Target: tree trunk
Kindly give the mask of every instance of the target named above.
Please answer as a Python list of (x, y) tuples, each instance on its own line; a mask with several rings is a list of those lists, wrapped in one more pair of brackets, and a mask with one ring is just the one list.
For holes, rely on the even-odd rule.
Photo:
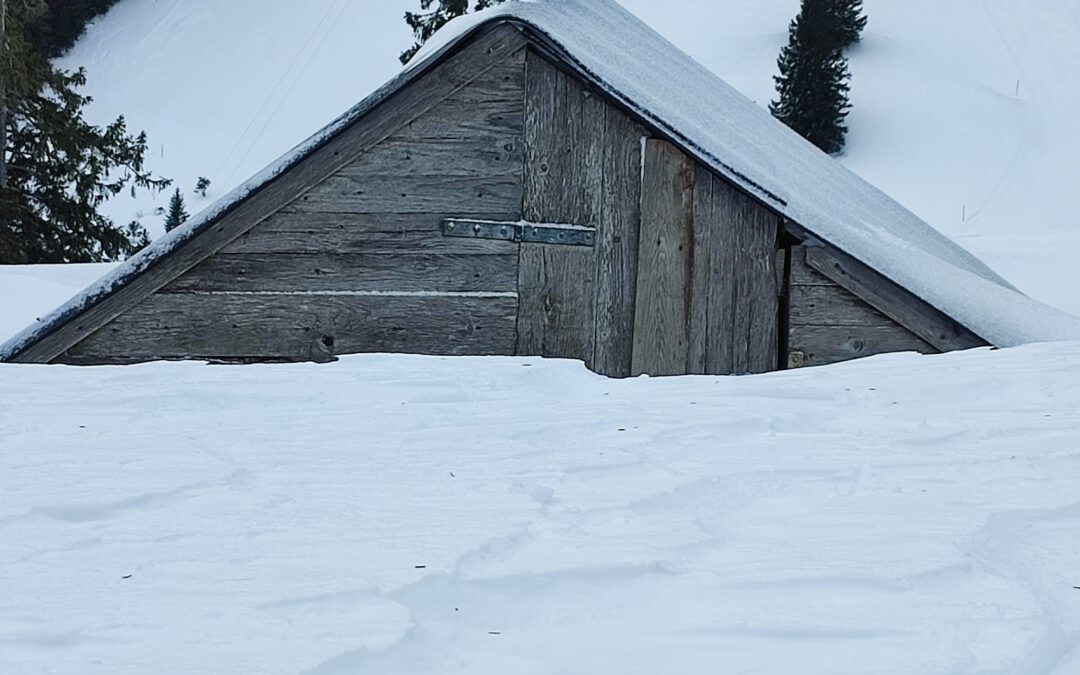
[[(7, 108), (6, 85), (4, 74), (0, 71), (0, 189), (7, 187), (7, 125), (8, 119)], [(7, 50), (6, 26), (7, 0), (0, 0), (0, 63), (5, 59)]]

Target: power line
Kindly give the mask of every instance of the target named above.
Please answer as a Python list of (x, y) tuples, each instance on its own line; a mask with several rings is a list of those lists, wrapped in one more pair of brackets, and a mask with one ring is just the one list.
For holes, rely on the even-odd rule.
[[(216, 179), (229, 164), (231, 159), (239, 149), (244, 139), (254, 128), (257, 123), (305, 52), (322, 29), (334, 9), (336, 0), (331, 0), (326, 11), (311, 32), (300, 49), (296, 54), (261, 104), (243, 131), (236, 139), (213, 174)], [(232, 170), (225, 181), (221, 181), (222, 186), (232, 177), (242, 160)], [(244, 157), (251, 151), (253, 144), (249, 147)]]
[(249, 145), (247, 151), (236, 164), (232, 172), (225, 181), (231, 180), (236, 171), (240, 168), (255, 148), (261, 138), (299, 82), (314, 58), (322, 48), (348, 6), (349, 0), (342, 0), (342, 4), (334, 20), (330, 24), (317, 45), (309, 54), (303, 65), (285, 93), (279, 100)]

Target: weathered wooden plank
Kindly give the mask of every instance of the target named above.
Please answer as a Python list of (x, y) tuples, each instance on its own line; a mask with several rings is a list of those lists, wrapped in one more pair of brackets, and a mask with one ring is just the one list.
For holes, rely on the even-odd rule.
[(467, 132), (458, 128), (441, 136), (393, 138), (379, 144), (364, 156), (363, 160), (342, 169), (340, 175), (352, 178), (366, 178), (386, 175), (393, 176), (438, 175), (468, 177), (473, 176), (506, 176), (520, 178), (523, 149), (519, 136), (508, 133), (504, 135), (489, 134), (459, 135)]
[[(517, 254), (517, 244), (508, 241), (455, 239), (442, 236), (443, 214), (299, 214), (278, 212), (222, 249), (222, 253), (281, 253), (314, 254), (367, 253), (392, 254), (404, 253), (459, 254)], [(480, 219), (493, 220), (484, 214)]]
[(410, 176), (377, 175), (361, 178), (347, 176), (339, 173), (327, 179), (307, 192), (284, 210), (290, 213), (307, 214), (311, 213), (396, 214), (441, 212), (448, 216), (488, 213), (500, 214), (500, 219), (515, 220), (521, 208), (522, 190), (520, 175), (478, 176), (414, 175)]
[(788, 250), (784, 248), (780, 248), (776, 252), (775, 266), (776, 282), (776, 286), (781, 296), (786, 295), (786, 289), (789, 284), (787, 280), (788, 274), (787, 264)]
[(463, 176), (520, 175), (523, 158), (524, 92), (524, 49), (508, 58), (428, 112), (369, 150), (356, 161), (343, 168), (341, 174), (351, 176), (437, 174)]
[(780, 224), (777, 216), (763, 207), (751, 198), (719, 178), (714, 176), (714, 191), (720, 191), (720, 185), (734, 204), (730, 212), (737, 218), (736, 236), (735, 287), (737, 291), (734, 330), (734, 356), (733, 373), (760, 373), (777, 369), (779, 300), (780, 290), (776, 285), (775, 256)]
[[(527, 56), (526, 106), (525, 121), (526, 159), (524, 169), (523, 219), (536, 222), (563, 222), (596, 228), (602, 208), (602, 168), (605, 102), (584, 88), (576, 79), (562, 72), (531, 50)], [(518, 354), (582, 359), (592, 368), (595, 340), (595, 248), (523, 244), (520, 255)]]
[(808, 265), (806, 261), (806, 246), (796, 246), (792, 248), (790, 281), (790, 285), (813, 286), (838, 286), (835, 282)]
[(646, 130), (613, 105), (606, 105), (605, 113), (600, 224), (596, 243), (595, 322), (594, 356), (591, 367), (599, 373), (614, 377), (625, 377), (631, 374), (635, 309), (641, 194), (642, 141), (648, 135)]
[[(716, 334), (716, 329), (710, 331), (710, 295), (730, 291), (723, 279), (730, 277), (730, 270), (723, 267), (724, 263), (730, 261), (730, 257), (725, 257), (724, 231), (713, 193), (713, 173), (703, 166), (697, 165), (695, 169), (695, 181), (693, 199), (694, 235), (693, 258), (688, 315), (688, 345), (687, 374), (709, 374), (709, 352), (713, 351), (713, 361), (730, 361), (731, 341), (723, 338), (726, 333)], [(712, 322), (719, 326), (725, 322), (719, 317), (713, 317)], [(719, 350), (725, 350), (725, 357), (718, 354)]]
[(632, 368), (633, 374), (679, 375), (687, 373), (688, 349), (688, 307), (692, 265), (693, 229), (694, 162), (671, 143), (658, 139), (646, 140), (641, 193), (641, 212)]
[(876, 326), (891, 326), (898, 330), (904, 330), (892, 320), (871, 307), (849, 291), (838, 286), (815, 285), (807, 286), (790, 286), (789, 295), (789, 320), (792, 325)]
[(691, 294), (689, 372), (719, 374), (768, 372), (777, 368), (781, 287), (778, 283), (777, 250), (778, 219), (774, 214), (705, 168), (698, 166), (695, 184), (694, 209), (694, 274)]
[(516, 297), (315, 295), (271, 295), (155, 294), (70, 350), (71, 358), (131, 361), (172, 358), (326, 360), (336, 355), (371, 352), (402, 352), (432, 354), (513, 354), (515, 346)]
[(913, 351), (928, 354), (938, 353), (937, 349), (910, 333), (896, 326), (792, 325), (789, 336), (789, 351), (793, 358), (789, 365), (794, 367), (822, 365), (886, 353)]
[(464, 292), (483, 291), (516, 292), (518, 259), (516, 251), (501, 255), (436, 254), (400, 252), (390, 255), (374, 253), (322, 254), (217, 254), (165, 287), (161, 292), (212, 291), (333, 291)]
[(526, 39), (513, 27), (503, 24), (481, 34), (472, 42), (367, 113), (362, 120), (326, 143), (287, 172), (279, 176), (218, 220), (212, 227), (109, 295), (16, 355), (12, 360), (18, 362), (48, 362), (132, 307), (292, 201), (305, 190), (352, 161), (364, 152), (482, 76), (489, 70), (525, 47)]
[[(779, 247), (776, 258), (776, 281), (778, 293), (778, 306), (776, 330), (777, 334), (777, 344), (775, 368), (780, 369), (788, 367), (788, 363), (790, 327), (790, 305), (789, 301), (791, 290), (789, 282), (791, 271), (790, 260), (791, 256), (790, 247), (778, 240)], [(781, 233), (780, 240), (784, 237)]]
[(870, 305), (925, 341), (942, 351), (960, 350), (988, 346), (986, 342), (941, 312), (864, 264), (832, 247), (807, 247), (806, 252), (807, 264), (864, 300)]
[(394, 213), (440, 211), (447, 215), (469, 214), (484, 210), (504, 214), (520, 212), (523, 151), (525, 50), (515, 54), (398, 131), (301, 197), (292, 207), (299, 212)]

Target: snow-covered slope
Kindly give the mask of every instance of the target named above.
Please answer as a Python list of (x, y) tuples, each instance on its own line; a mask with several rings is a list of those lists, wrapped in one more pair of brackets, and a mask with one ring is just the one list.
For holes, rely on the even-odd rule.
[(93, 264), (0, 266), (0, 344), (46, 315), (49, 311), (59, 306), (113, 269), (115, 264)]
[[(301, 3), (282, 0), (123, 0), (93, 24), (60, 65), (67, 68), (87, 67), (89, 78), (87, 90), (96, 99), (90, 117), (102, 122), (124, 113), (133, 129), (147, 129), (152, 147), (149, 160), (155, 170), (176, 180), (185, 193), (192, 214), (224, 194), (370, 93), (399, 70), (398, 54), (412, 42), (402, 16), (409, 3), (399, 0), (311, 0)], [(116, 201), (109, 211), (122, 223), (136, 217), (160, 235), (164, 218), (153, 214), (153, 207), (167, 204), (168, 194)], [(214, 184), (205, 200), (192, 192), (199, 176), (209, 177)]]
[(1060, 344), (929, 357), (892, 355), (839, 366), (745, 378), (603, 379), (572, 362), (490, 358), (351, 357), (330, 366), (215, 367), (190, 363), (97, 369), (0, 365), (0, 670), (7, 673), (507, 674), (754, 673), (769, 675), (1076, 674), (1080, 663), (1080, 494), (1077, 489), (1080, 382), (1080, 344)]
[[(870, 28), (853, 55), (854, 83), (851, 146), (844, 162), (985, 260), (1023, 290), (1048, 303), (1080, 314), (1080, 297), (1059, 281), (1071, 268), (1071, 253), (1080, 243), (1080, 219), (1073, 210), (1073, 183), (1080, 172), (1080, 128), (1072, 121), (1080, 95), (1080, 54), (1073, 40), (1080, 27), (1080, 5), (1070, 0), (951, 0), (867, 0)], [(400, 14), (417, 4), (409, 0), (313, 0), (300, 6), (284, 0), (124, 0), (93, 27), (63, 63), (68, 66), (85, 65), (90, 71), (89, 91), (98, 99), (91, 113), (102, 120), (120, 113), (151, 133), (155, 165), (186, 189), (194, 210), (223, 194), (369, 93), (397, 71), (397, 54), (410, 40)], [(623, 4), (748, 96), (765, 105), (771, 96), (775, 59), (799, 0), (671, 0), (622, 0)], [(109, 209), (121, 222), (142, 213), (143, 223), (159, 229), (161, 218), (151, 213), (166, 197), (115, 202)], [(208, 201), (189, 193), (200, 174), (215, 181)]]

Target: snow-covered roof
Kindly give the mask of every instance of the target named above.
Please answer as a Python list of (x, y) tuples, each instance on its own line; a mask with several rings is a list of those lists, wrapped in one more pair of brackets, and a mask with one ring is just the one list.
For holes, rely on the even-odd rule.
[(524, 26), (598, 87), (682, 145), (684, 149), (816, 237), (840, 249), (885, 275), (994, 345), (1013, 346), (1025, 343), (1080, 339), (1080, 319), (1026, 297), (971, 254), (874, 187), (808, 143), (612, 0), (516, 0), (452, 21), (432, 39), (403, 72), (352, 109), (182, 227), (170, 233), (57, 310), (0, 346), (0, 359), (8, 359), (56, 327), (73, 318), (201, 232), (235, 206), (276, 178), (408, 83), (473, 32), (493, 22), (509, 20)]

